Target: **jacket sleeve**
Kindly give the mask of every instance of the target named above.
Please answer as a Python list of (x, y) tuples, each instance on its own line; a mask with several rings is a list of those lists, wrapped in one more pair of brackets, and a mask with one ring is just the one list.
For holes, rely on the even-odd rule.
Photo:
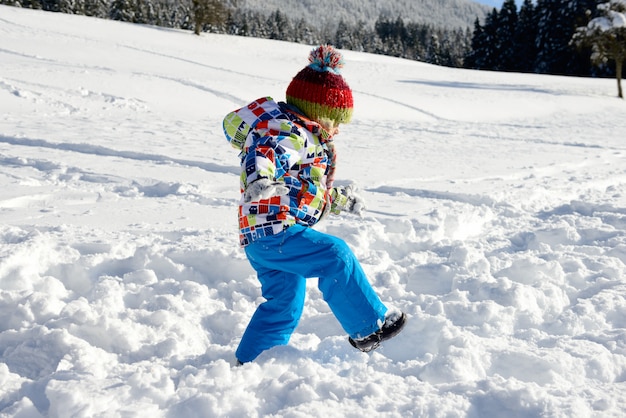
[(244, 162), (245, 184), (249, 184), (261, 178), (267, 178), (273, 180), (277, 180), (285, 173), (281, 163), (281, 159), (284, 152), (273, 137), (267, 136), (258, 139), (245, 156)]

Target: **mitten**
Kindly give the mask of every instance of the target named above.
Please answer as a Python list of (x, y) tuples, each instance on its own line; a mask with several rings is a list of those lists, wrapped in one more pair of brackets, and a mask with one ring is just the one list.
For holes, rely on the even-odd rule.
[(331, 211), (336, 214), (338, 214), (342, 211), (344, 211), (361, 216), (363, 210), (365, 210), (364, 200), (357, 192), (357, 187), (354, 185), (344, 186), (333, 188), (331, 194), (333, 201)]
[(283, 182), (273, 181), (267, 178), (262, 178), (249, 184), (248, 185), (244, 193), (244, 203), (248, 203), (261, 200), (268, 199), (275, 196), (281, 196), (289, 194), (289, 188), (285, 186)]

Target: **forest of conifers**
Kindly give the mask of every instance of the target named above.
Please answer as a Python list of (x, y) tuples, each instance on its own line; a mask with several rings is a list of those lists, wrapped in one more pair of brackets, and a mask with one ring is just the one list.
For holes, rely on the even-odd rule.
[(404, 20), (401, 16), (380, 15), (373, 25), (363, 22), (349, 23), (342, 20), (334, 27), (319, 27), (303, 19), (294, 19), (282, 10), (266, 11), (242, 10), (233, 7), (232, 1), (224, 0), (0, 0), (3, 4), (145, 24), (190, 30), (274, 39), (309, 44), (330, 43), (339, 48), (395, 56), (439, 65), (480, 69), (572, 75), (610, 75), (612, 70), (608, 65), (593, 68), (590, 62), (590, 50), (577, 48), (570, 42), (577, 27), (585, 26), (602, 0), (526, 0), (518, 10), (514, 0), (504, 0), (501, 8), (492, 10), (483, 21), (477, 17), (473, 28), (448, 29)]

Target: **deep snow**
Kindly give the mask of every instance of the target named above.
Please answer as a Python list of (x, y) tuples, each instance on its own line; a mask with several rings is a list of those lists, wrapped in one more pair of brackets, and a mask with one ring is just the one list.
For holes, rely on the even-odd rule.
[(358, 183), (369, 207), (362, 219), (350, 216), (331, 218), (318, 228), (344, 238), (358, 255), (382, 299), (405, 310), (410, 316), (405, 332), (370, 355), (352, 349), (311, 278), (304, 315), (289, 345), (271, 350), (244, 367), (232, 367), (234, 349), (260, 298), (259, 285), (237, 242), (238, 158), (221, 133), (221, 118), (228, 112), (266, 94), (282, 101), (287, 83), (305, 64), (310, 47), (273, 41), (185, 32), (0, 6), (0, 417), (184, 417), (247, 416), (316, 417), (382, 416), (389, 417), (617, 417), (626, 414), (626, 103), (616, 98), (615, 80), (481, 72), (443, 68), (410, 61), (346, 51), (344, 75), (355, 92), (355, 118), (337, 137), (339, 181)]

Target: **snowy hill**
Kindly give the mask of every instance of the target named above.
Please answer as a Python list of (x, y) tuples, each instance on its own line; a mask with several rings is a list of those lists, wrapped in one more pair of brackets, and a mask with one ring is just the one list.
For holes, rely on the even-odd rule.
[(344, 238), (354, 250), (382, 299), (405, 310), (410, 317), (405, 331), (370, 355), (353, 350), (311, 279), (303, 318), (288, 346), (272, 349), (244, 367), (232, 367), (235, 346), (260, 299), (259, 285), (237, 242), (238, 156), (222, 136), (221, 119), (228, 112), (266, 94), (282, 101), (287, 83), (305, 65), (309, 47), (266, 40), (184, 32), (3, 6), (0, 14), (0, 417), (335, 417), (358, 416), (407, 417), (622, 417), (626, 412), (626, 103), (616, 98), (615, 81), (438, 68), (423, 63), (346, 51), (345, 77), (355, 92), (355, 120), (338, 135), (338, 181), (359, 183), (369, 208), (362, 219), (349, 216), (329, 218), (318, 228)]
[(315, 23), (318, 28), (327, 25), (334, 28), (341, 19), (348, 24), (355, 25), (360, 21), (372, 26), (382, 13), (394, 19), (400, 16), (406, 22), (412, 22), (432, 25), (437, 28), (444, 28), (455, 29), (468, 27), (472, 29), (476, 17), (483, 19), (492, 8), (469, 0), (424, 0), (420, 1), (408, 0), (383, 1), (377, 0), (321, 0), (313, 1), (291, 0), (237, 0), (237, 8), (244, 10), (265, 11), (269, 14), (278, 9), (296, 21), (302, 18), (311, 24)]

